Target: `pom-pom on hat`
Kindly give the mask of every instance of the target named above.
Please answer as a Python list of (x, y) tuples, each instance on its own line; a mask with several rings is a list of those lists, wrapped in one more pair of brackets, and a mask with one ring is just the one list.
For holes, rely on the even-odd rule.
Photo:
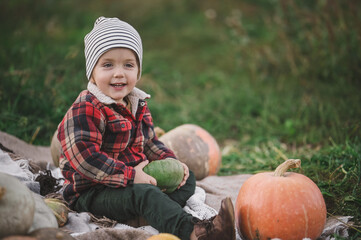
[(104, 53), (113, 48), (121, 47), (126, 48), (133, 50), (138, 58), (139, 64), (139, 78), (140, 78), (142, 67), (142, 57), (143, 53), (142, 46), (142, 42), (140, 36), (136, 30), (129, 24), (116, 18), (111, 18), (99, 17), (95, 22), (92, 30), (86, 35), (84, 39), (85, 49), (86, 71), (86, 75), (89, 81), (90, 80), (93, 69), (96, 64), (98, 60)]

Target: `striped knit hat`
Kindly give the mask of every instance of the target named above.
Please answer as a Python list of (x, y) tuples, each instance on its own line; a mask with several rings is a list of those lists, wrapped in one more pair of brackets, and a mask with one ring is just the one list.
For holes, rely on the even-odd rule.
[(143, 53), (142, 46), (142, 42), (140, 37), (138, 33), (132, 26), (127, 23), (116, 18), (110, 18), (100, 17), (95, 21), (93, 29), (84, 37), (85, 49), (86, 71), (86, 75), (89, 81), (90, 80), (92, 72), (98, 60), (104, 53), (113, 48), (121, 47), (126, 48), (133, 50), (138, 58), (139, 62), (139, 78), (140, 78), (142, 67), (142, 57)]

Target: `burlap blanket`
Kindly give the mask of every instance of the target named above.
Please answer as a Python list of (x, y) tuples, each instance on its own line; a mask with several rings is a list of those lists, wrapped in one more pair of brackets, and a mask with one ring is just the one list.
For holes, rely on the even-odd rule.
[[(186, 211), (200, 218), (204, 219), (216, 214), (220, 207), (221, 200), (227, 196), (231, 197), (234, 204), (242, 184), (252, 175), (241, 174), (230, 176), (210, 176), (197, 182), (197, 191), (185, 208)], [(121, 224), (116, 224), (113, 226), (104, 228), (92, 222), (88, 213), (70, 213), (68, 222), (62, 229), (70, 233), (74, 238), (82, 240), (89, 239), (122, 239), (126, 240), (131, 239), (147, 239), (148, 237), (158, 233), (158, 231), (149, 226), (138, 227)], [(49, 146), (34, 146), (6, 133), (0, 131), (0, 142), (1, 154), (6, 153), (14, 160), (28, 160), (32, 171), (39, 171), (47, 169), (51, 169), (55, 177), (60, 178), (60, 171), (53, 164), (51, 158)], [(348, 236), (348, 227), (343, 223), (349, 223), (352, 217), (348, 216), (339, 216), (336, 218), (328, 218), (324, 231), (320, 239), (336, 239), (332, 237), (335, 232), (344, 237)], [(29, 171), (21, 172), (15, 169), (7, 171), (13, 171), (13, 174), (26, 183), (28, 187), (35, 191), (39, 190), (31, 180), (35, 177), (29, 176)], [(0, 171), (7, 172), (5, 165), (0, 167)], [(5, 161), (0, 159), (0, 166)], [(236, 239), (242, 239), (238, 234)], [(22, 166), (23, 171), (25, 166)]]

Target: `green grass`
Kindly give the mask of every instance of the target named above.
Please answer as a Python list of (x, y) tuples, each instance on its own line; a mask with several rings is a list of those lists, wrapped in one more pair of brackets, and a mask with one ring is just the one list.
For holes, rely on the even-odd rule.
[[(210, 132), (225, 150), (220, 175), (251, 173), (273, 170), (285, 157), (302, 159), (302, 169), (296, 170), (310, 177), (320, 188), (325, 198), (330, 215), (353, 215), (357, 226), (361, 225), (360, 177), (361, 173), (361, 93), (361, 44), (360, 40), (361, 19), (358, 13), (361, 9), (361, 2), (355, 0), (343, 1), (278, 1), (252, 0), (199, 1), (183, 0), (96, 1), (15, 0), (0, 2), (0, 25), (2, 30), (0, 54), (0, 129), (33, 144), (48, 145), (52, 135), (65, 112), (81, 90), (86, 87), (85, 64), (83, 53), (83, 36), (90, 31), (97, 16), (116, 16), (132, 24), (141, 34), (144, 47), (144, 68), (139, 87), (153, 95), (149, 103), (156, 125), (168, 130), (184, 123), (198, 124)], [(352, 230), (351, 239), (361, 238), (360, 230)]]

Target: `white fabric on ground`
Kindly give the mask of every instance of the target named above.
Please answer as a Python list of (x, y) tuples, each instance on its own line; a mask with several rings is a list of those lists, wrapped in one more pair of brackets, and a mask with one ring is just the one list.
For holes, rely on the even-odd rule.
[[(216, 208), (220, 207), (220, 200), (229, 195), (234, 203), (239, 189), (242, 184), (250, 175), (235, 175), (222, 177), (216, 176), (211, 176), (197, 182), (195, 194), (188, 200), (184, 210), (196, 217), (202, 219), (207, 219), (217, 214)], [(24, 159), (13, 161), (8, 154), (0, 149), (0, 171), (12, 175), (16, 177), (29, 187), (34, 193), (40, 193), (40, 188), (39, 183), (33, 180), (37, 177), (28, 169), (29, 165), (28, 160)], [(88, 238), (84, 234), (90, 234), (100, 228), (95, 224), (90, 222), (90, 215), (86, 213), (69, 213), (68, 222), (64, 227), (72, 232), (72, 236), (79, 237), (83, 240)], [(342, 237), (349, 237), (347, 224), (352, 225), (351, 216), (337, 216), (328, 218), (326, 224), (324, 231), (319, 239), (326, 240), (336, 240), (332, 235), (337, 234)], [(142, 232), (153, 235), (158, 234), (157, 230), (150, 226), (145, 226), (136, 228), (123, 224), (117, 224), (114, 229), (124, 230), (129, 229), (136, 229), (138, 233)], [(62, 177), (60, 168), (51, 170), (53, 176), (58, 179)], [(238, 233), (237, 240), (242, 240)]]

